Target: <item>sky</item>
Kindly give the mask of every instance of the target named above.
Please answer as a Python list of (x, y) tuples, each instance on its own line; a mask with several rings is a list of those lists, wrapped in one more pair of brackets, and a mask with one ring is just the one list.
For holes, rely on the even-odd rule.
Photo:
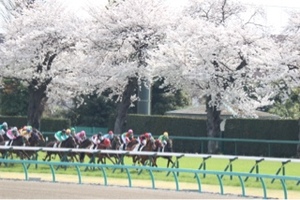
[[(286, 11), (290, 10), (295, 9), (300, 12), (300, 0), (236, 0), (242, 2), (244, 5), (252, 7), (257, 6), (262, 7), (266, 10), (267, 16), (267, 18), (265, 24), (266, 25), (274, 26), (275, 27), (274, 31), (276, 32), (280, 32), (281, 28), (287, 23), (287, 16)], [(96, 3), (99, 4), (99, 2), (103, 2), (103, 5), (107, 3), (109, 1), (107, 0), (61, 0), (66, 4), (67, 4), (73, 9), (79, 12), (80, 14), (80, 11), (85, 10), (86, 5), (92, 5)], [(182, 7), (185, 3), (188, 0), (166, 0), (169, 1), (171, 6), (174, 6), (174, 8)], [(0, 21), (0, 32), (1, 30), (1, 25), (2, 27), (1, 20)]]
[[(289, 10), (295, 9), (300, 12), (300, 0), (236, 0), (242, 2), (243, 4), (247, 6), (254, 7), (258, 6), (263, 8), (266, 10), (267, 18), (265, 24), (266, 25), (274, 26), (275, 27), (274, 31), (279, 32), (283, 26), (287, 23), (287, 16), (286, 11), (291, 11)], [(107, 1), (107, 0), (63, 0), (64, 2), (69, 4), (76, 9), (80, 9), (80, 7), (85, 5), (87, 4), (91, 4), (95, 3), (95, 1), (98, 3), (102, 1), (104, 5)], [(166, 0), (169, 1), (171, 6), (177, 7), (181, 7), (185, 4), (186, 0)]]

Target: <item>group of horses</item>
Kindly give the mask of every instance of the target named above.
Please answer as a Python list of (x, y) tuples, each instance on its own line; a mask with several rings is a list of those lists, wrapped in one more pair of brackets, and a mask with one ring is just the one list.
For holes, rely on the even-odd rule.
[[(75, 137), (71, 136), (69, 137), (58, 145), (56, 141), (50, 141), (44, 146), (48, 148), (54, 148), (46, 152), (45, 157), (42, 159), (45, 161), (50, 161), (56, 157), (54, 156), (59, 156), (61, 161), (84, 162), (86, 155), (90, 160), (90, 162), (95, 162), (96, 158), (98, 163), (106, 164), (106, 159), (110, 160), (112, 164), (120, 164), (122, 159), (126, 156), (132, 157), (133, 165), (137, 164), (146, 165), (148, 160), (152, 166), (158, 167), (156, 161), (158, 157), (157, 155), (146, 155), (130, 154), (130, 155), (118, 153), (101, 153), (101, 151), (81, 152), (77, 153), (75, 152), (71, 152), (55, 151), (55, 149), (60, 148), (68, 148), (104, 150), (123, 150), (121, 139), (119, 135), (114, 135), (113, 139), (105, 142), (101, 142), (95, 147), (93, 143), (88, 137), (80, 143)], [(29, 138), (27, 138), (21, 135), (17, 136), (14, 140), (10, 140), (6, 135), (7, 134), (0, 135), (0, 146), (27, 146), (32, 147), (37, 146), (41, 146), (41, 144), (45, 144), (45, 140), (42, 133), (36, 129), (34, 127)], [(164, 147), (162, 145), (157, 139), (149, 140), (140, 151), (159, 152), (173, 152), (173, 147), (172, 141), (173, 140), (169, 139)], [(6, 149), (0, 149), (0, 154), (1, 152), (3, 158), (14, 153), (22, 159), (32, 159), (32, 156), (37, 152), (31, 151), (18, 150), (10, 151)], [(137, 151), (139, 144), (136, 138), (133, 138), (127, 145), (125, 151)], [(167, 168), (171, 164), (173, 164), (172, 157), (170, 156), (159, 156), (166, 159), (167, 159)]]
[[(11, 140), (6, 134), (1, 134), (0, 137), (0, 146), (25, 146), (34, 147), (40, 145), (40, 144), (45, 142), (45, 140), (42, 133), (38, 130), (34, 128), (33, 128), (29, 138), (28, 136), (28, 138), (24, 136), (20, 135), (18, 135), (15, 139)], [(4, 158), (10, 156), (12, 157), (13, 153), (14, 153), (22, 159), (31, 159), (33, 155), (34, 157), (36, 154), (36, 152), (30, 151), (26, 151), (22, 150), (20, 151), (16, 150), (14, 151), (10, 151), (6, 149), (0, 149), (0, 153), (2, 154), (2, 158)]]

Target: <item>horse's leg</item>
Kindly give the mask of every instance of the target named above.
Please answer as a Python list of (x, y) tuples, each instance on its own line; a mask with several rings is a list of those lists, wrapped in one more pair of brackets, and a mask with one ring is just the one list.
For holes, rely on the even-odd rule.
[(168, 157), (167, 160), (168, 158), (167, 167), (168, 169), (170, 164), (171, 163), (173, 167), (174, 161), (173, 163), (172, 158)]

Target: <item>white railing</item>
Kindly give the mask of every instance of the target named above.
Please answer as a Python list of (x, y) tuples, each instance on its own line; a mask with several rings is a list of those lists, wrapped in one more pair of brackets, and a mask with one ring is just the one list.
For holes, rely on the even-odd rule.
[(135, 151), (113, 150), (101, 150), (87, 149), (71, 148), (67, 148), (37, 147), (15, 146), (0, 146), (0, 149), (7, 150), (21, 150), (28, 151), (59, 152), (64, 152), (85, 153), (94, 153), (113, 154), (117, 154), (129, 156), (132, 155), (139, 155), (160, 156), (167, 156), (182, 157), (203, 158), (207, 158), (228, 159), (232, 159), (253, 160), (276, 161), (277, 162), (289, 162), (300, 163), (300, 159), (288, 158), (280, 158), (268, 157), (246, 156), (225, 155), (207, 154), (197, 154), (185, 153), (173, 152), (175, 153), (169, 152), (161, 152), (139, 151)]

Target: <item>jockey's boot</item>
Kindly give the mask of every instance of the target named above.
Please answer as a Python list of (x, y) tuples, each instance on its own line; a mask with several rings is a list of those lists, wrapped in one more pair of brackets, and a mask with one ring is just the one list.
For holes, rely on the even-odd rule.
[(125, 151), (127, 145), (124, 143), (123, 146), (123, 150)]
[(142, 146), (142, 144), (139, 144), (139, 146), (137, 150), (137, 151), (141, 151), (140, 150)]

